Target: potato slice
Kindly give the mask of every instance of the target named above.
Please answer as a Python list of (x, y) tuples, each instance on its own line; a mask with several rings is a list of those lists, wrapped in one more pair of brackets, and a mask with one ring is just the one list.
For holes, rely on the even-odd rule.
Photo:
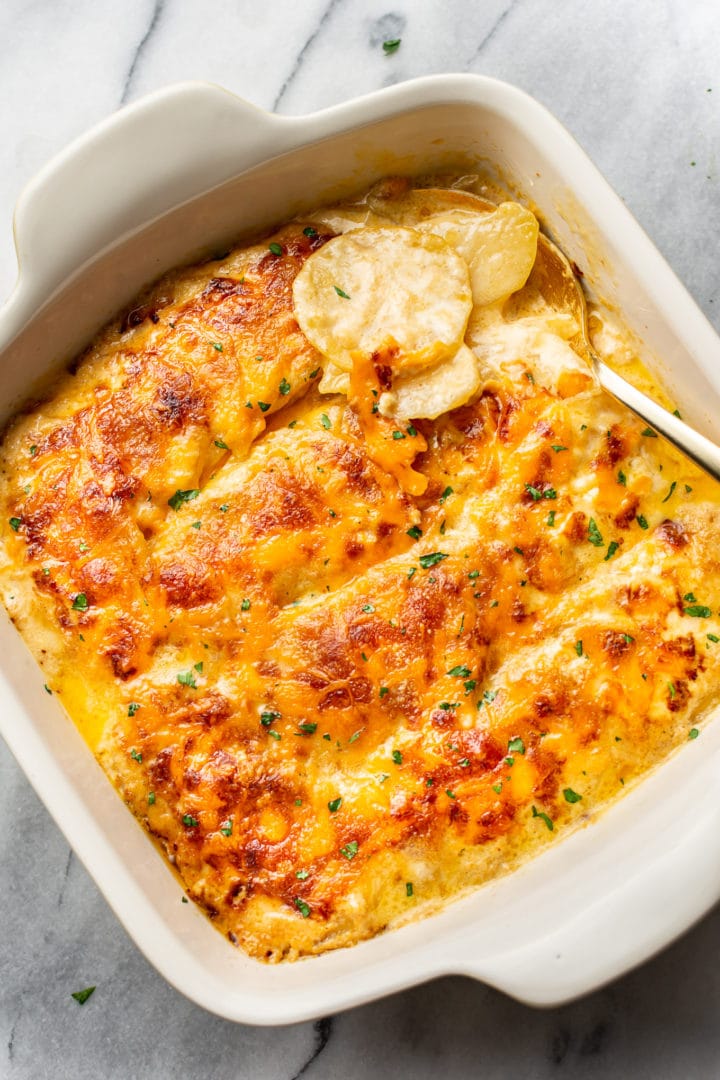
[(384, 226), (376, 228), (359, 228), (331, 240), (308, 258), (293, 284), (295, 312), (300, 327), (312, 344), (341, 370), (351, 371), (353, 350), (369, 356), (382, 349), (390, 352), (394, 372), (416, 372), (458, 352), (473, 304), (467, 264), (452, 247), (437, 236), (406, 227)]
[(382, 415), (407, 419), (428, 418), (432, 419), (464, 404), (478, 391), (481, 381), (480, 365), (471, 349), (464, 344), (453, 357), (414, 375), (399, 379), (390, 392), (383, 393), (379, 400), (379, 410)]
[(440, 236), (457, 250), (470, 266), (474, 304), (480, 306), (506, 299), (525, 284), (536, 258), (539, 224), (531, 211), (515, 202), (504, 202), (497, 206), (473, 194), (461, 191), (437, 189), (415, 189), (394, 197), (370, 196), (368, 202), (375, 213), (396, 223)]

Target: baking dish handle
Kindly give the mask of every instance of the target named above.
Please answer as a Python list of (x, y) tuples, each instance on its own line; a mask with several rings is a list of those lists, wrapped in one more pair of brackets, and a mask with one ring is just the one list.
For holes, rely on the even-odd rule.
[(267, 113), (217, 86), (199, 82), (174, 85), (125, 108), (74, 142), (49, 162), (22, 192), (15, 211), (14, 228), (19, 271), (17, 291), (21, 293), (26, 317), (87, 262), (120, 237), (138, 229), (184, 201), (222, 183), (253, 162), (283, 151), (293, 119)]

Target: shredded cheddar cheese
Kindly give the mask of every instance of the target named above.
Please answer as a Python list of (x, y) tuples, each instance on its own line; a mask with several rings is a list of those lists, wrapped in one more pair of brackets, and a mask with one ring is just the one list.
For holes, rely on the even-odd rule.
[[(2, 442), (3, 512), (0, 581), (5, 604), (57, 694), (129, 806), (168, 853), (188, 892), (224, 933), (254, 956), (276, 961), (349, 945), (422, 914), (512, 868), (582, 824), (690, 737), (717, 695), (720, 654), (719, 488), (596, 387), (570, 343), (577, 329), (567, 315), (542, 308), (514, 320), (504, 302), (527, 280), (538, 226), (528, 211), (504, 203), (495, 219), (464, 193), (412, 189), (398, 181), (361, 203), (320, 212), (226, 258), (168, 275), (100, 335), (47, 399), (16, 418)], [(315, 292), (293, 288), (320, 270), (327, 285), (332, 250), (372, 252), (373, 229), (382, 232), (377, 274), (393, 231), (430, 266), (453, 265), (449, 308), (440, 279), (424, 281), (441, 310), (454, 311), (445, 337), (406, 326), (417, 300), (406, 280), (401, 319), (387, 341), (341, 305), (354, 302), (334, 291), (314, 323)], [(371, 309), (382, 294), (367, 265), (333, 284), (368, 285)], [(430, 375), (409, 414), (396, 406), (408, 378)], [(459, 396), (447, 390), (459, 351), (469, 356)], [(421, 373), (395, 360), (405, 345), (407, 356), (433, 355)], [(323, 331), (313, 344), (297, 322)], [(341, 350), (330, 346), (341, 319)], [(386, 271), (403, 276), (400, 257)]]

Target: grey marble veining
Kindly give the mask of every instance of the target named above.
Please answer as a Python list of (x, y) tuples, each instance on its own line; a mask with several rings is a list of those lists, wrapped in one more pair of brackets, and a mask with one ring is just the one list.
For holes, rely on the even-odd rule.
[[(124, 103), (173, 80), (199, 78), (218, 82), (263, 107), (299, 114), (423, 73), (470, 70), (498, 76), (522, 86), (548, 106), (582, 143), (666, 256), (715, 325), (720, 328), (720, 191), (717, 160), (720, 143), (720, 6), (713, 0), (564, 0), (394, 0), (216, 1), (211, 5), (178, 0), (4, 0), (0, 7), (0, 128), (3, 148), (0, 175), (0, 296), (9, 293), (14, 277), (10, 213), (22, 185), (58, 148)], [(3, 747), (0, 751), (0, 897), (0, 1075), (23, 1080), (154, 1077), (272, 1080), (377, 1077), (538, 1078), (559, 1076), (713, 1080), (720, 1075), (720, 912), (716, 911), (662, 955), (605, 989), (561, 1010), (533, 1011), (466, 979), (445, 979), (347, 1013), (291, 1028), (257, 1029), (224, 1022), (189, 1003), (165, 983), (137, 952)], [(69, 994), (96, 983), (95, 995), (81, 1008)], [(381, 45), (387, 37), (402, 37), (400, 51), (385, 57)]]

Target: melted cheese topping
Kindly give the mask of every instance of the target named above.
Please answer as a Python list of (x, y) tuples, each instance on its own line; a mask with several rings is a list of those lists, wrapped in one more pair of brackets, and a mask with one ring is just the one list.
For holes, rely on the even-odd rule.
[[(501, 304), (473, 311), (463, 348), (473, 352), (483, 379), (468, 403), (432, 418), (399, 424), (372, 404), (395, 389), (372, 358), (355, 359), (343, 396), (317, 392), (324, 360), (297, 327), (292, 284), (306, 262), (332, 240), (326, 221), (366, 226), (372, 212), (355, 206), (284, 227), (270, 241), (163, 279), (135, 308), (106, 330), (46, 400), (15, 420), (2, 443), (3, 500), (1, 584), (5, 603), (58, 694), (131, 809), (167, 850), (188, 891), (232, 940), (262, 959), (292, 958), (350, 944), (421, 914), (507, 870), (585, 821), (682, 742), (718, 694), (720, 561), (714, 537), (720, 518), (718, 488), (597, 388), (569, 345), (576, 328), (563, 314), (546, 311), (509, 323)], [(451, 198), (424, 194), (415, 203), (446, 212)]]

